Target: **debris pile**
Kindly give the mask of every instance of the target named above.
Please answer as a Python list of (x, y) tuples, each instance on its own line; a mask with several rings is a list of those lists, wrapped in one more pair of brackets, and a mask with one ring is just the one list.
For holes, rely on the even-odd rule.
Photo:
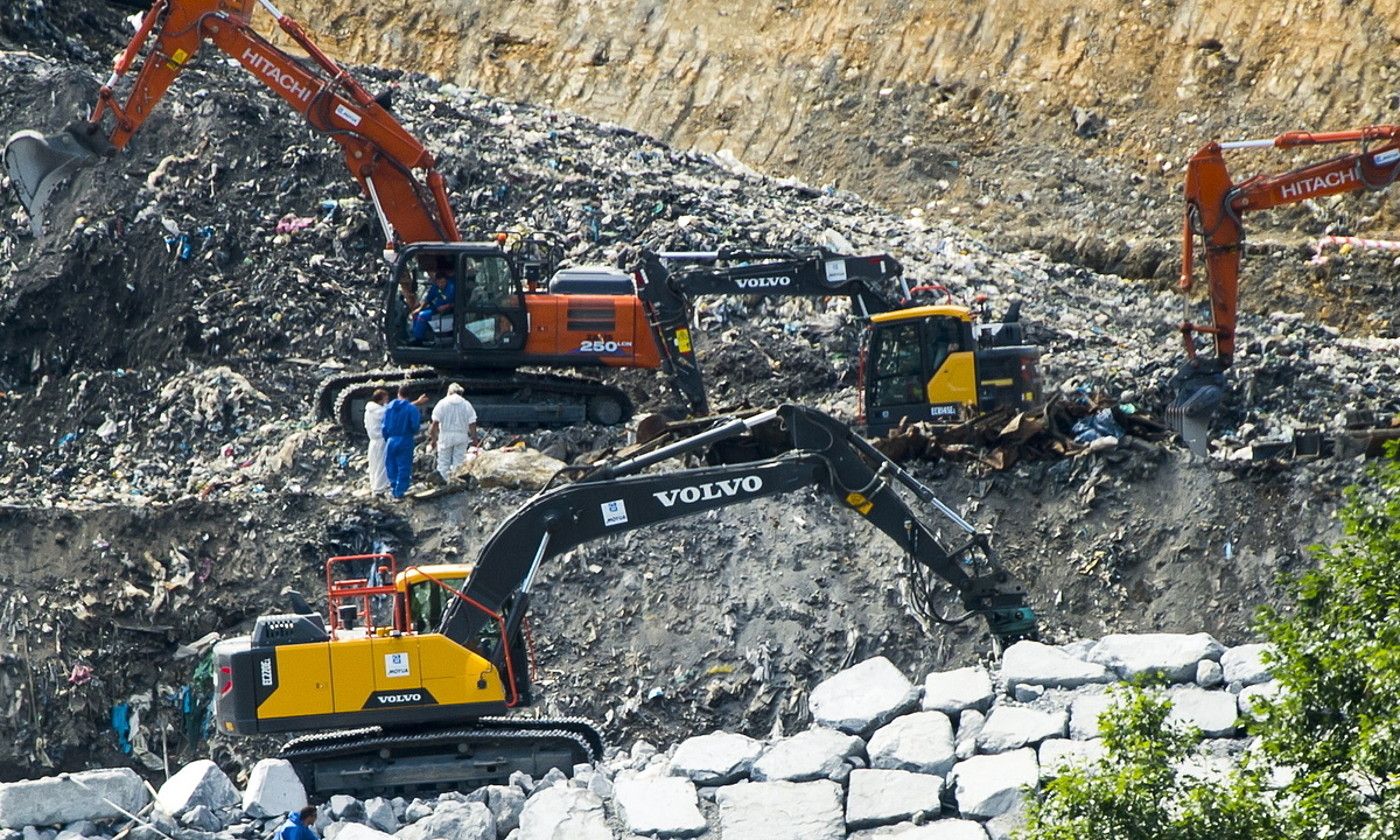
[[(776, 730), (760, 740), (726, 730), (691, 736), (662, 751), (641, 739), (596, 765), (575, 766), (571, 777), (556, 769), (537, 780), (517, 771), (508, 784), (429, 796), (358, 799), (342, 793), (320, 803), (315, 827), (326, 840), (431, 840), (540, 840), (563, 837), (603, 840), (631, 836), (846, 840), (929, 837), (957, 840), (1007, 840), (1020, 821), (1025, 792), (1065, 767), (1102, 756), (1097, 718), (1112, 703), (1112, 683), (1149, 677), (1166, 681), (1173, 721), (1196, 729), (1201, 745), (1187, 763), (1191, 773), (1206, 774), (1228, 770), (1251, 747), (1238, 725), (1257, 699), (1277, 693), (1258, 643), (1226, 648), (1208, 634), (1110, 635), (1057, 647), (1026, 640), (1009, 647), (999, 670), (975, 666), (929, 673), (915, 684), (886, 658), (873, 656), (811, 686), (811, 727), (789, 734)], [(105, 837), (129, 829), (131, 837), (265, 838), (308, 799), (291, 765), (279, 759), (262, 759), (246, 771), (243, 791), (212, 761), (200, 760), (180, 768), (150, 795), (130, 769), (106, 770), (0, 785), (0, 831), (62, 829), (73, 836)]]

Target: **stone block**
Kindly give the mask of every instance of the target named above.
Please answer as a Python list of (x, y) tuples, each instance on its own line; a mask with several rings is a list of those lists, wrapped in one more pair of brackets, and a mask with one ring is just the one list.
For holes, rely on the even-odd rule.
[(1226, 683), (1237, 684), (1244, 687), (1260, 684), (1271, 679), (1269, 666), (1264, 663), (1264, 654), (1272, 650), (1272, 645), (1265, 643), (1255, 643), (1236, 646), (1225, 651), (1220, 658), (1220, 663), (1223, 669), (1223, 678)]
[(919, 814), (938, 814), (941, 810), (942, 777), (899, 770), (871, 769), (856, 769), (850, 775), (846, 804), (846, 823), (849, 830), (896, 823), (909, 819)]
[(304, 807), (308, 804), (304, 786), (289, 762), (282, 759), (268, 758), (257, 761), (250, 773), (249, 780), (241, 800), (243, 811), (253, 818), (263, 818), (281, 816)]
[(629, 776), (619, 778), (615, 784), (616, 797), (615, 801), (623, 820), (631, 832), (665, 838), (698, 836), (707, 830), (707, 824), (699, 809), (695, 786), (690, 780), (675, 777), (651, 778)]
[(747, 776), (753, 763), (763, 751), (762, 743), (741, 734), (717, 731), (710, 734), (688, 738), (679, 745), (671, 760), (670, 771), (672, 775), (682, 775), (699, 784), (708, 785), (719, 785), (726, 784)]
[(841, 786), (831, 781), (821, 780), (801, 783), (781, 781), (743, 783), (719, 788), (715, 796), (719, 807), (720, 835), (724, 840), (844, 840), (846, 833)]
[(157, 806), (168, 814), (178, 817), (191, 808), (200, 805), (216, 810), (240, 803), (241, 797), (237, 789), (222, 770), (212, 761), (205, 759), (193, 762), (183, 767), (162, 784), (157, 793)]
[(1231, 737), (1235, 734), (1239, 713), (1236, 696), (1223, 691), (1208, 691), (1194, 686), (1186, 687), (1174, 687), (1167, 695), (1172, 704), (1168, 721), (1198, 728), (1206, 738)]
[(810, 695), (809, 706), (816, 724), (855, 734), (866, 734), (897, 716), (913, 709), (918, 704), (919, 690), (885, 657), (879, 656), (867, 660), (834, 675), (816, 686)]
[(1101, 740), (1073, 740), (1053, 737), (1042, 742), (1037, 751), (1040, 776), (1045, 779), (1055, 776), (1068, 769), (1085, 767), (1094, 763), (1104, 756), (1106, 751)]
[(989, 819), (1017, 807), (1022, 799), (1024, 789), (1033, 788), (1038, 783), (1039, 769), (1035, 751), (1029, 747), (995, 755), (975, 756), (955, 765), (949, 778), (955, 792), (955, 800), (962, 815), (979, 819)]
[(756, 781), (773, 781), (782, 780), (798, 782), (829, 778), (847, 764), (847, 758), (863, 754), (865, 746), (860, 738), (830, 728), (816, 727), (779, 741), (767, 749), (752, 765), (751, 776)]
[(989, 709), (995, 697), (995, 693), (990, 676), (986, 669), (979, 666), (974, 666), (949, 671), (929, 673), (925, 679), (921, 708), (926, 711), (938, 711), (954, 717), (965, 709), (973, 709), (984, 712)]
[(522, 812), (516, 840), (614, 840), (613, 831), (608, 827), (603, 800), (586, 790), (563, 785), (549, 787), (538, 791), (528, 799)]
[(1047, 712), (1028, 707), (999, 705), (993, 708), (977, 738), (978, 751), (985, 753), (1001, 753), (1036, 744), (1048, 738), (1064, 737), (1068, 724), (1067, 714), (1062, 711)]
[(1119, 677), (1127, 679), (1143, 675), (1155, 674), (1175, 683), (1194, 681), (1199, 661), (1207, 659), (1218, 661), (1226, 649), (1207, 633), (1183, 634), (1157, 633), (1153, 634), (1112, 634), (1101, 638), (1089, 654), (1091, 659), (1113, 670)]
[(938, 711), (927, 711), (900, 716), (874, 732), (868, 744), (868, 752), (872, 768), (897, 769), (943, 776), (950, 770), (956, 759), (952, 725), (946, 714)]
[(139, 775), (129, 768), (99, 770), (0, 784), (0, 827), (16, 829), (28, 826), (64, 825), (81, 820), (99, 820), (121, 817), (120, 811), (103, 802), (105, 798), (133, 813), (144, 807), (149, 801), (149, 796)]
[(1003, 686), (1008, 689), (1016, 685), (1034, 685), (1058, 688), (1073, 688), (1092, 683), (1104, 683), (1112, 681), (1114, 675), (1103, 665), (1078, 659), (1058, 648), (1029, 640), (1024, 640), (1014, 644), (1004, 652), (999, 680)]

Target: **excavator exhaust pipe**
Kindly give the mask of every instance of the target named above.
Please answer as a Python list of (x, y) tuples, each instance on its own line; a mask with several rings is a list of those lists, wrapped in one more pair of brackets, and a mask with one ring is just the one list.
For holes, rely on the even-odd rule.
[(4, 148), (4, 157), (6, 169), (21, 202), (30, 216), (31, 226), (36, 237), (43, 234), (44, 213), (51, 195), (61, 182), (73, 172), (96, 162), (101, 153), (86, 143), (79, 126), (54, 135), (46, 136), (31, 130), (20, 131), (10, 137)]

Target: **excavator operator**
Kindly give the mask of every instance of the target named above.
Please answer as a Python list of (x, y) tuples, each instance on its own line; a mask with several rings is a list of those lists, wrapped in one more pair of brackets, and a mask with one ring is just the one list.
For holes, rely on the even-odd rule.
[(428, 289), (420, 306), (412, 312), (413, 323), (411, 330), (411, 338), (414, 343), (421, 344), (426, 341), (431, 330), (431, 320), (436, 316), (452, 312), (456, 291), (456, 277), (454, 268), (448, 266), (435, 270), (430, 288)]

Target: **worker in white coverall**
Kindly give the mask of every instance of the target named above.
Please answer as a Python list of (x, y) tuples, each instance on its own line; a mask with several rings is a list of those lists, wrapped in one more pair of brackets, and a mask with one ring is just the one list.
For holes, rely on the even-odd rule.
[(376, 495), (388, 492), (390, 488), (386, 467), (386, 443), (382, 429), (384, 412), (389, 399), (388, 391), (384, 389), (376, 389), (365, 407), (364, 418), (364, 426), (369, 439), (368, 458), (368, 472), (371, 494)]
[(445, 481), (450, 481), (457, 468), (465, 461), (468, 449), (475, 439), (477, 415), (471, 403), (462, 396), (463, 390), (459, 384), (449, 384), (447, 396), (438, 402), (432, 411), (429, 438), (430, 443), (436, 446), (439, 473)]

